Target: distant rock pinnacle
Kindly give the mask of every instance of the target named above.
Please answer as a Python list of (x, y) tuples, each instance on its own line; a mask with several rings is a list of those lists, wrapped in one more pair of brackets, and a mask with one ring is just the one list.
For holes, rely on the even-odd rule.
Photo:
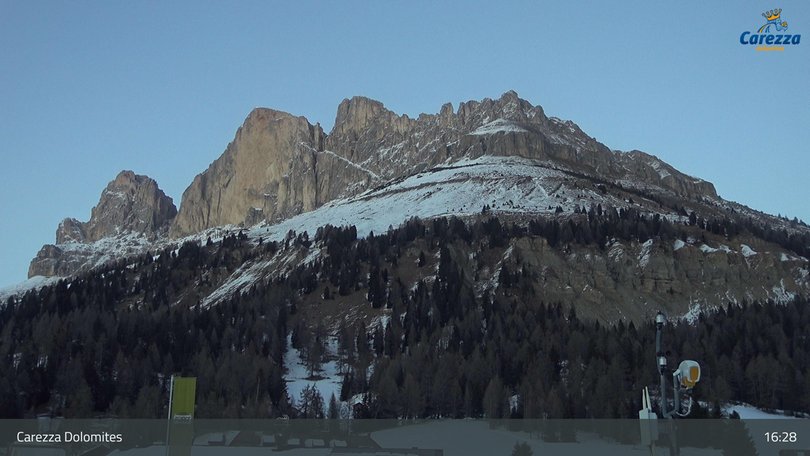
[(98, 204), (92, 209), (91, 217), (88, 222), (81, 222), (73, 218), (66, 218), (59, 225), (56, 232), (56, 245), (46, 245), (32, 261), (29, 270), (29, 277), (36, 275), (68, 275), (74, 272), (76, 265), (82, 263), (82, 258), (73, 258), (62, 246), (66, 244), (87, 244), (108, 237), (131, 233), (142, 235), (150, 240), (166, 233), (171, 222), (177, 214), (177, 210), (171, 198), (166, 195), (151, 178), (128, 171), (122, 171), (103, 190)]

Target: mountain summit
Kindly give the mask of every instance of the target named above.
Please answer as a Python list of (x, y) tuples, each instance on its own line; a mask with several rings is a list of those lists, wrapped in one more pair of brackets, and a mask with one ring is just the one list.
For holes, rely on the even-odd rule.
[(335, 199), (355, 195), (369, 188), (436, 166), (485, 155), (512, 156), (557, 162), (576, 171), (613, 181), (623, 180), (652, 185), (685, 198), (717, 197), (712, 184), (683, 174), (654, 157), (641, 152), (615, 153), (583, 132), (572, 122), (547, 117), (542, 108), (522, 99), (512, 90), (495, 100), (487, 99), (462, 103), (455, 113), (450, 103), (443, 105), (438, 114), (422, 114), (416, 120), (390, 111), (381, 102), (358, 96), (340, 102), (332, 131), (327, 136), (318, 124), (312, 125), (306, 118), (268, 109), (255, 109), (247, 118), (221, 157), (196, 178), (184, 193), (179, 213), (171, 228), (172, 237), (181, 237), (212, 227), (233, 224), (251, 225), (263, 220), (276, 222), (313, 209)]
[(171, 235), (176, 236), (188, 235), (210, 227), (244, 223), (251, 224), (266, 219), (282, 219), (304, 211), (312, 210), (323, 202), (319, 197), (315, 154), (322, 149), (324, 134), (319, 125), (312, 125), (305, 118), (270, 109), (257, 108), (250, 113), (221, 157), (212, 163), (206, 171), (196, 176), (184, 193), (179, 213), (171, 228)]
[(142, 237), (147, 240), (153, 240), (166, 234), (169, 225), (178, 212), (171, 199), (159, 188), (157, 182), (147, 176), (138, 175), (131, 171), (126, 170), (121, 172), (106, 187), (102, 192), (98, 204), (93, 208), (89, 222), (81, 222), (74, 218), (66, 218), (59, 225), (56, 231), (56, 245), (45, 245), (30, 264), (29, 277), (37, 275), (47, 276), (60, 275), (69, 275), (83, 268), (91, 258), (81, 254), (75, 254), (77, 248), (83, 251), (82, 246), (91, 244), (104, 239), (126, 236)]
[[(256, 249), (248, 256), (231, 259), (226, 268), (199, 279), (206, 284), (180, 294), (188, 302), (211, 306), (266, 280), (285, 279), (292, 270), (328, 256), (320, 245), (310, 243), (326, 225), (352, 227), (358, 239), (389, 232), (414, 218), (423, 220), (453, 218), (473, 226), (493, 222), (514, 224), (509, 241), (450, 247), (470, 286), (481, 293), (498, 289), (502, 270), (538, 271), (526, 284), (544, 302), (576, 303), (593, 316), (607, 320), (622, 318), (640, 319), (652, 304), (681, 315), (734, 302), (771, 299), (781, 303), (810, 292), (810, 230), (806, 225), (771, 216), (719, 197), (711, 183), (682, 173), (654, 156), (640, 151), (616, 152), (586, 134), (575, 123), (552, 117), (511, 91), (498, 98), (443, 105), (437, 114), (420, 114), (416, 119), (390, 111), (380, 102), (364, 97), (345, 98), (338, 107), (334, 126), (328, 134), (305, 118), (265, 107), (252, 110), (223, 154), (198, 176), (185, 191), (178, 212), (153, 180), (124, 171), (107, 186), (88, 223), (66, 218), (57, 231), (57, 244), (45, 246), (31, 263), (29, 275), (71, 276), (111, 262), (132, 261), (132, 257), (153, 258), (156, 251), (175, 252), (185, 243), (233, 242), (236, 231)], [(286, 250), (268, 258), (260, 257), (264, 241), (288, 246), (293, 239), (306, 248)], [(412, 290), (419, 282), (403, 267), (402, 286)], [(344, 293), (360, 288), (363, 283), (343, 284)], [(435, 249), (430, 242), (419, 249)]]

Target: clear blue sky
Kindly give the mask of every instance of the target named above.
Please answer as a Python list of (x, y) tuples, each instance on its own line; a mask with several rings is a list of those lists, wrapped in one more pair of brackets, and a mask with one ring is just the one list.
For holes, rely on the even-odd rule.
[[(24, 280), (29, 261), (44, 243), (53, 243), (57, 223), (66, 216), (87, 220), (104, 186), (123, 168), (153, 177), (178, 205), (185, 186), (221, 154), (250, 109), (259, 105), (285, 110), (331, 128), (339, 101), (359, 94), (377, 99), (399, 113), (437, 112), (444, 102), (497, 97), (511, 88), (549, 114), (575, 121), (588, 133), (615, 150), (640, 149), (656, 155), (685, 172), (714, 182), (721, 196), (770, 213), (780, 213), (810, 221), (808, 173), (810, 161), (810, 4), (805, 0), (715, 2), (695, 1), (558, 2), (348, 1), (253, 2), (75, 1), (36, 2), (0, 0), (0, 182), (2, 186), (0, 237), (0, 286)], [(783, 52), (757, 52), (738, 43), (741, 32), (756, 29), (763, 21), (762, 12), (779, 6), (791, 32), (802, 34), (802, 43)]]

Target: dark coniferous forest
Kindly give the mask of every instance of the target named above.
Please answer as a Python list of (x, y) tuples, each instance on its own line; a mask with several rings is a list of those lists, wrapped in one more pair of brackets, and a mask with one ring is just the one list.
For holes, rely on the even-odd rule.
[[(603, 248), (608, 240), (681, 239), (686, 227), (732, 236), (746, 231), (806, 256), (810, 240), (725, 220), (704, 221), (692, 216), (689, 227), (627, 211), (592, 209), (566, 221), (539, 219), (520, 225), (485, 216), (467, 223), (459, 219), (413, 220), (387, 232), (358, 239), (356, 228), (322, 227), (315, 235), (290, 233), (283, 242), (253, 242), (240, 232), (215, 243), (187, 243), (178, 249), (155, 252), (6, 301), (0, 313), (0, 418), (21, 418), (43, 413), (69, 417), (107, 416), (153, 418), (165, 416), (168, 378), (173, 374), (197, 377), (197, 417), (335, 417), (337, 400), (351, 403), (355, 418), (430, 417), (605, 418), (638, 416), (641, 388), (658, 384), (653, 352), (655, 331), (652, 322), (607, 324), (577, 317), (577, 302), (539, 302), (527, 282), (531, 269), (500, 270), (497, 291), (476, 292), (450, 249), (454, 246), (504, 247), (517, 237), (540, 236), (554, 249), (573, 243)], [(719, 416), (721, 405), (736, 400), (764, 408), (810, 413), (810, 306), (801, 296), (784, 306), (765, 301), (734, 304), (698, 318), (694, 325), (679, 321), (665, 328), (671, 359), (697, 359), (703, 367), (703, 379), (696, 390), (693, 417)], [(215, 270), (230, 274), (246, 263), (314, 245), (323, 252), (315, 261), (298, 266), (283, 277), (265, 280), (212, 306), (203, 307), (194, 290), (208, 285)], [(308, 388), (300, 397), (289, 397), (284, 380), (284, 354), (291, 346), (299, 349), (313, 378), (326, 357), (337, 357), (343, 373), (340, 397), (331, 400)], [(304, 317), (303, 307), (315, 301), (338, 301), (361, 295), (367, 308), (388, 310), (385, 327), (362, 317), (330, 325)], [(406, 250), (420, 250), (415, 268), (435, 261), (436, 279), (406, 286), (393, 271)], [(326, 348), (329, 337), (337, 340), (336, 354)]]

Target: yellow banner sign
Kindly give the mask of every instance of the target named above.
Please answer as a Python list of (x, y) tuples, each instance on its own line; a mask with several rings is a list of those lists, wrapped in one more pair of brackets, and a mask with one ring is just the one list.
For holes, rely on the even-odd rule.
[(196, 377), (173, 377), (173, 388), (171, 410), (171, 414), (173, 418), (184, 418), (189, 419), (193, 418), (195, 406), (196, 384)]

